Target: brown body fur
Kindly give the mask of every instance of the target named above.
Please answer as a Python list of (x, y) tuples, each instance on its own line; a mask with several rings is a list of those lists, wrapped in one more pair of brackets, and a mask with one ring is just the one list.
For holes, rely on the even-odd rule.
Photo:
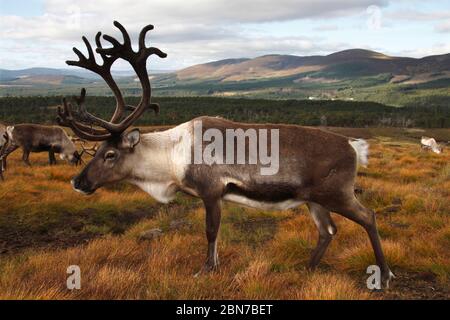
[[(349, 144), (347, 137), (323, 131), (319, 129), (302, 127), (293, 125), (267, 124), (252, 124), (238, 123), (219, 118), (202, 117), (194, 120), (202, 121), (204, 131), (210, 128), (219, 129), (225, 137), (225, 129), (232, 129), (279, 129), (280, 134), (279, 157), (280, 161), (278, 174), (269, 177), (260, 174), (260, 164), (253, 165), (225, 164), (218, 165), (192, 164), (188, 170), (186, 184), (190, 187), (197, 190), (200, 196), (205, 197), (223, 195), (228, 192), (239, 192), (249, 195), (255, 200), (275, 202), (291, 199), (320, 202), (336, 195), (338, 189), (344, 192), (353, 191), (354, 180), (356, 176), (356, 153)], [(221, 178), (230, 178), (242, 181), (244, 185), (240, 187), (225, 185), (220, 182)], [(248, 142), (246, 138), (246, 150), (248, 151)]]
[[(225, 135), (225, 129), (279, 129), (279, 172), (272, 176), (262, 176), (259, 172), (260, 165), (194, 164), (189, 166), (184, 183), (202, 199), (205, 205), (208, 246), (206, 265), (201, 272), (217, 268), (218, 258), (216, 245), (221, 216), (221, 200), (231, 193), (259, 202), (274, 203), (289, 200), (293, 200), (306, 203), (319, 231), (318, 244), (311, 256), (309, 267), (314, 269), (320, 261), (337, 229), (330, 215), (331, 211), (338, 213), (359, 224), (367, 231), (374, 250), (377, 262), (382, 272), (382, 282), (388, 287), (392, 274), (385, 260), (378, 234), (373, 211), (366, 208), (354, 196), (354, 188), (357, 166), (357, 155), (346, 137), (317, 129), (288, 125), (235, 123), (221, 118), (202, 117), (197, 119), (202, 121), (203, 132), (210, 128), (218, 129)], [(237, 183), (224, 183), (224, 181), (237, 181)]]

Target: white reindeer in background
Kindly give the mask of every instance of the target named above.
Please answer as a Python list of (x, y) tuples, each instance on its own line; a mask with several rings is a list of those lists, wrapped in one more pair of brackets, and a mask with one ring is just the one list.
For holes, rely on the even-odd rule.
[(442, 153), (442, 146), (439, 145), (434, 138), (431, 138), (422, 136), (421, 139), (421, 145), (422, 149), (428, 150), (432, 150), (434, 152), (438, 154)]

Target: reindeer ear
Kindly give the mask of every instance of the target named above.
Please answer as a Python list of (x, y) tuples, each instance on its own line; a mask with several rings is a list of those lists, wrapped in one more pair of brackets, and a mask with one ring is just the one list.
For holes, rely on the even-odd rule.
[(132, 130), (127, 133), (125, 133), (122, 139), (122, 144), (123, 146), (131, 149), (135, 147), (140, 141), (140, 130), (136, 128)]

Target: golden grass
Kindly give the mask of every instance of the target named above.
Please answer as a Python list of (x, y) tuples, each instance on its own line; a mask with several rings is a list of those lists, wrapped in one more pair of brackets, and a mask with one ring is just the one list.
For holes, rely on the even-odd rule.
[[(0, 184), (0, 233), (3, 229), (9, 235), (3, 238), (7, 243), (14, 234), (26, 246), (9, 249), (6, 245), (6, 254), (0, 254), (0, 299), (261, 299), (380, 299), (382, 295), (374, 295), (365, 288), (365, 269), (375, 261), (367, 236), (361, 227), (337, 215), (333, 215), (338, 231), (317, 272), (309, 272), (304, 268), (317, 239), (317, 232), (305, 208), (278, 212), (264, 212), (225, 204), (219, 244), (220, 269), (216, 272), (196, 278), (192, 276), (202, 265), (206, 251), (206, 240), (204, 234), (204, 213), (195, 200), (182, 196), (178, 198), (174, 206), (160, 206), (140, 190), (126, 185), (99, 190), (95, 195), (86, 197), (72, 191), (68, 181), (80, 169), (66, 165), (46, 166), (46, 155), (32, 155), (33, 168), (26, 168), (19, 161), (20, 154), (14, 154), (10, 159), (5, 182)], [(372, 139), (370, 165), (356, 183), (365, 191), (359, 198), (378, 213), (377, 218), (385, 254), (394, 272), (401, 275), (425, 272), (432, 275), (443, 289), (449, 290), (450, 268), (450, 153), (439, 155), (421, 151), (417, 145), (387, 139)], [(81, 269), (81, 290), (70, 291), (66, 287), (66, 270), (69, 265), (79, 265)], [(141, 232), (153, 228), (161, 228), (164, 234), (151, 242), (138, 239)], [(58, 238), (86, 236), (89, 241), (50, 245)], [(382, 209), (397, 202), (402, 202), (397, 212), (385, 213)], [(123, 222), (127, 215), (142, 211), (146, 213), (129, 223)], [(32, 241), (42, 235), (46, 236), (49, 247)], [(171, 227), (174, 220), (183, 222), (177, 227)], [(400, 277), (392, 283), (395, 289)], [(24, 233), (31, 239), (24, 241)]]

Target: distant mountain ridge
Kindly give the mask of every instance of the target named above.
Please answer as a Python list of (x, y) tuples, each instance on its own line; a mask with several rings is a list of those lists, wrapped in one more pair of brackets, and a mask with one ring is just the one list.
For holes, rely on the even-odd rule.
[[(424, 82), (450, 76), (450, 54), (430, 56), (422, 58), (396, 57), (388, 56), (378, 52), (361, 49), (350, 49), (322, 56), (317, 55), (311, 56), (279, 55), (275, 54), (252, 58), (227, 59), (195, 65), (175, 72), (161, 71), (161, 73), (174, 73), (177, 79), (183, 81), (195, 80), (200, 81), (206, 80), (227, 81), (237, 81), (274, 78), (299, 75), (299, 82), (303, 76), (328, 79), (338, 79), (354, 77), (372, 76), (378, 74), (391, 73), (394, 81)], [(57, 82), (61, 83), (65, 81), (88, 82), (99, 80), (99, 76), (86, 70), (80, 69), (30, 68), (29, 69), (15, 70), (0, 69), (0, 83), (16, 84), (43, 83), (47, 82), (51, 84)], [(112, 73), (118, 77), (134, 77), (133, 71), (116, 71)]]
[(310, 76), (329, 78), (339, 78), (368, 76), (385, 73), (391, 73), (395, 76), (402, 76), (412, 78), (426, 74), (433, 77), (448, 76), (450, 72), (450, 54), (431, 56), (418, 59), (405, 57), (393, 57), (369, 50), (359, 49), (350, 49), (323, 56), (266, 55), (252, 59), (228, 59), (192, 66), (181, 70), (176, 73), (179, 80), (204, 80), (237, 81), (265, 78), (272, 78), (306, 74)]
[[(364, 49), (350, 49), (326, 55), (301, 56), (272, 54), (253, 58), (226, 59), (192, 66), (181, 70), (169, 72), (149, 70), (154, 96), (192, 96), (245, 97), (276, 99), (343, 100), (371, 101), (398, 106), (418, 105), (427, 106), (450, 106), (450, 54), (435, 55), (421, 58), (395, 57)], [(89, 95), (105, 96), (113, 94), (106, 83), (96, 74), (79, 68), (67, 69), (32, 68), (21, 70), (8, 70), (0, 69), (0, 96), (65, 95), (73, 95), (78, 93), (81, 87), (87, 88)], [(118, 72), (113, 71), (113, 75), (125, 96), (135, 96), (140, 94), (141, 90), (140, 82), (132, 71)]]
[[(54, 80), (58, 79), (63, 81), (65, 77), (73, 77), (88, 80), (100, 80), (100, 76), (90, 71), (78, 68), (76, 69), (63, 69), (39, 67), (32, 68), (29, 68), (16, 70), (0, 69), (0, 82), (17, 82), (22, 83), (38, 81), (40, 78), (43, 82), (45, 79)], [(131, 77), (136, 75), (131, 71), (112, 71), (113, 75), (119, 77)], [(167, 72), (174, 72), (172, 71), (157, 71), (162, 73)]]
[(24, 79), (28, 77), (39, 77), (46, 76), (50, 77), (67, 76), (76, 76), (86, 78), (98, 78), (95, 74), (82, 70), (78, 70), (60, 69), (52, 68), (37, 67), (33, 68), (29, 68), (25, 69), (15, 70), (0, 69), (0, 81), (13, 81), (19, 79)]

